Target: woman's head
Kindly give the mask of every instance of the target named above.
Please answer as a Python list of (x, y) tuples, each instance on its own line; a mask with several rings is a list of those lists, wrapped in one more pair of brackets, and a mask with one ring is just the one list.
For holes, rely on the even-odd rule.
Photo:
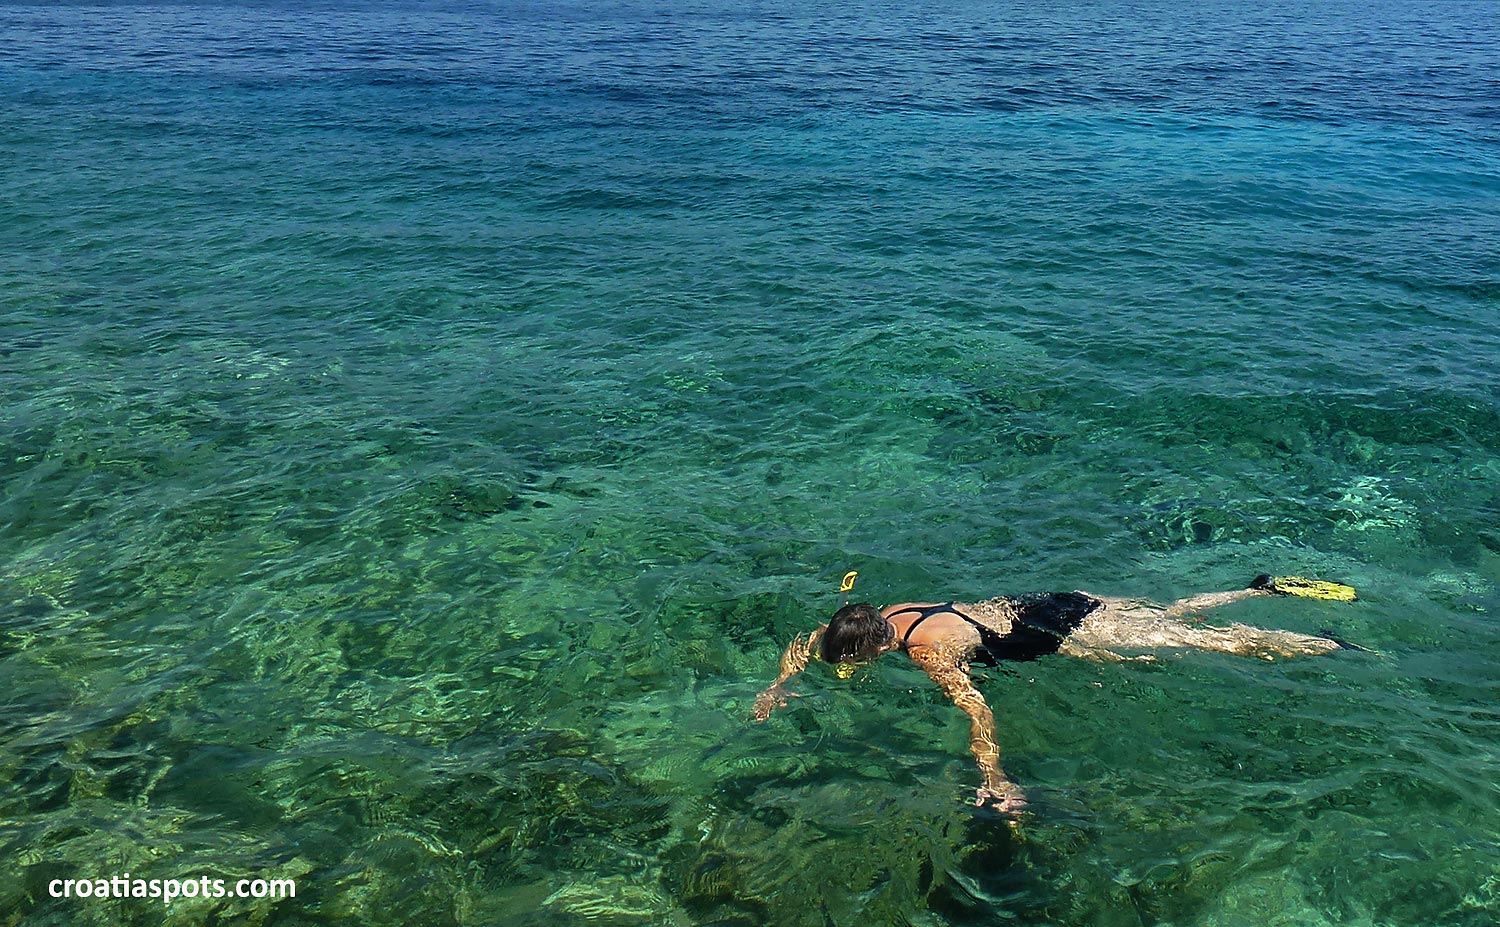
[(890, 643), (894, 631), (878, 609), (869, 603), (856, 603), (843, 606), (834, 614), (822, 636), (820, 644), (821, 660), (833, 664), (874, 659)]

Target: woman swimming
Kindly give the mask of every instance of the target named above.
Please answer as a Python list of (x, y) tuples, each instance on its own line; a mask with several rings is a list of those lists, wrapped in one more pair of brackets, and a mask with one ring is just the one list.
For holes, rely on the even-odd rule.
[(968, 675), (971, 661), (993, 666), (1004, 661), (1029, 661), (1053, 653), (1099, 661), (1154, 660), (1150, 654), (1130, 658), (1117, 651), (1189, 648), (1271, 659), (1332, 653), (1350, 646), (1334, 639), (1235, 624), (1217, 628), (1180, 619), (1255, 596), (1282, 594), (1350, 600), (1355, 596), (1350, 587), (1292, 577), (1275, 579), (1262, 575), (1246, 589), (1198, 595), (1164, 606), (1141, 600), (1100, 597), (1081, 592), (1037, 594), (994, 598), (976, 603), (903, 603), (879, 609), (867, 602), (842, 606), (826, 625), (806, 636), (795, 637), (782, 654), (779, 677), (754, 701), (753, 720), (763, 721), (795, 695), (783, 687), (789, 678), (806, 668), (816, 654), (845, 679), (858, 667), (889, 651), (903, 650), (971, 720), (970, 745), (982, 778), (975, 802), (1014, 817), (1026, 807), (1024, 792), (1001, 771), (992, 711)]

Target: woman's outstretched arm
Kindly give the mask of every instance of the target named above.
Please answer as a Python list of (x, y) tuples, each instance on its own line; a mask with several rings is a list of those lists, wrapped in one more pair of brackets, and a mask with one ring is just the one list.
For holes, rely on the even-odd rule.
[(1025, 809), (1027, 803), (1022, 790), (1006, 778), (999, 764), (1000, 753), (995, 734), (993, 714), (982, 695), (974, 685), (959, 656), (937, 648), (917, 646), (909, 649), (908, 654), (955, 704), (970, 717), (971, 725), (970, 745), (984, 783), (976, 792), (976, 805), (988, 805), (1005, 814), (1014, 815)]
[(788, 697), (800, 697), (783, 689), (783, 683), (806, 668), (812, 659), (813, 649), (826, 629), (826, 625), (805, 636), (794, 637), (782, 654), (779, 675), (773, 684), (757, 696), (753, 709), (753, 719), (758, 722), (766, 720), (775, 708), (786, 706)]

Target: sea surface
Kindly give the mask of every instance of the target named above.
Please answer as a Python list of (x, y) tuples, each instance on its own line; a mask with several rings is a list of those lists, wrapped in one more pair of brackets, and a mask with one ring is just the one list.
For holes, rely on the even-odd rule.
[[(300, 2), (0, 3), (0, 924), (33, 925), (1016, 925), (1493, 926), (1500, 917), (1500, 19), (1494, 2), (1077, 0)], [(1373, 651), (1275, 663), (1196, 652), (1108, 666), (1056, 657), (981, 674), (1010, 773), (1033, 798), (1019, 833), (974, 807), (966, 721), (907, 660), (891, 657), (844, 683), (817, 665), (793, 686), (803, 696), (762, 726), (746, 720), (786, 641), (826, 620), (851, 569), (858, 599), (944, 601), (1067, 588), (1165, 601), (1272, 573), (1339, 578), (1361, 590), (1358, 603), (1257, 599), (1206, 617), (1343, 637)], [(52, 899), (53, 878), (295, 878), (295, 900)]]

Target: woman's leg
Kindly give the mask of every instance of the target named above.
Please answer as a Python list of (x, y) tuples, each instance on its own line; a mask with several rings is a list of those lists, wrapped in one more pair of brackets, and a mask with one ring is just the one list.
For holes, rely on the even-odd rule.
[(1165, 617), (1176, 617), (1223, 606), (1252, 597), (1270, 595), (1266, 591), (1254, 589), (1241, 589), (1228, 591), (1205, 593), (1178, 600), (1164, 609)]
[(1175, 619), (1177, 615), (1240, 600), (1253, 590), (1240, 591), (1196, 596), (1165, 607), (1137, 600), (1103, 598), (1104, 605), (1089, 616), (1069, 637), (1063, 650), (1071, 655), (1103, 659), (1118, 658), (1116, 650), (1199, 649), (1268, 659), (1332, 653), (1342, 647), (1333, 640), (1292, 632), (1257, 628), (1241, 624), (1219, 627), (1189, 624)]

